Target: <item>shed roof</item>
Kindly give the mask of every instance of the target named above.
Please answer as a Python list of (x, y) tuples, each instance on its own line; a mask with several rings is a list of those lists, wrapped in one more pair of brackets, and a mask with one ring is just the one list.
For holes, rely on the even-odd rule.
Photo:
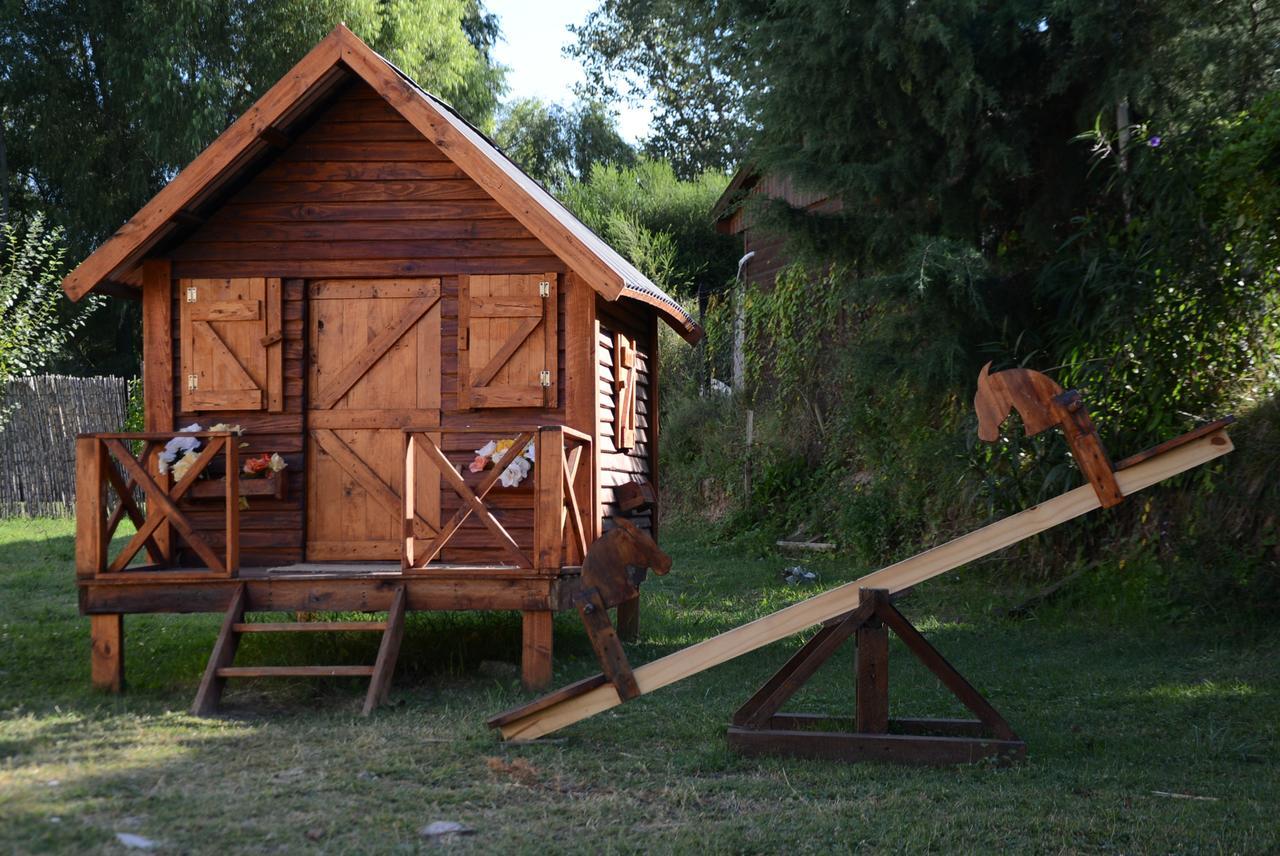
[(364, 81), (597, 292), (611, 301), (627, 296), (650, 305), (690, 343), (700, 340), (704, 331), (678, 303), (581, 222), (571, 212), (513, 162), (495, 144), (442, 100), (432, 95), (340, 24), (150, 201), (63, 280), (63, 289), (73, 301), (90, 292), (135, 293), (141, 282), (141, 260), (163, 243), (178, 240), (247, 178), (268, 162), (341, 85), (354, 77)]

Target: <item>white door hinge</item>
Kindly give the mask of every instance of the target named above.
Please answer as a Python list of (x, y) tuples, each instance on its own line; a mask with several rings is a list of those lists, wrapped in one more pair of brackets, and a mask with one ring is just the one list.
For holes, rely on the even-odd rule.
[(193, 303), (197, 302), (197, 288), (194, 286), (188, 286), (186, 289), (186, 303)]
[(194, 374), (188, 374), (187, 379), (187, 390), (192, 391), (197, 390), (198, 386), (198, 375)]
[(539, 282), (539, 293), (542, 298), (550, 298), (550, 285), (549, 281), (544, 280)]
[(542, 387), (547, 388), (551, 387), (551, 372), (547, 370), (540, 371), (540, 383)]

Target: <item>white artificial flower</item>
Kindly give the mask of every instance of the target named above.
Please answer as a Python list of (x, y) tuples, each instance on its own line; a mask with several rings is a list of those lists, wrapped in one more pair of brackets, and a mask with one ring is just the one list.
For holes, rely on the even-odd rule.
[(497, 448), (497, 443), (491, 440), (475, 451), (476, 456), (487, 457), (492, 456)]
[(271, 472), (278, 473), (285, 469), (287, 465), (283, 458), (277, 453), (273, 453), (269, 462), (269, 468)]
[[(159, 457), (159, 470), (163, 475), (184, 455), (199, 448), (201, 442), (198, 438), (177, 436), (167, 442)], [(184, 428), (179, 433), (198, 432), (202, 430), (201, 426), (196, 422)]]

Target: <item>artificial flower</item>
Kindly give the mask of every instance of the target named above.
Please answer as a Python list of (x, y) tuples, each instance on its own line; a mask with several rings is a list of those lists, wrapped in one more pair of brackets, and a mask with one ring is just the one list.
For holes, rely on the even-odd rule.
[(269, 468), (272, 473), (278, 473), (284, 470), (287, 466), (287, 464), (283, 458), (277, 453), (272, 453), (269, 463)]
[[(535, 458), (534, 445), (531, 441), (518, 457), (508, 465), (498, 479), (504, 487), (514, 487), (520, 484), (531, 470)], [(487, 468), (488, 462), (499, 463), (515, 443), (513, 439), (504, 439), (499, 441), (490, 441), (475, 451), (476, 458), (469, 467), (471, 473), (480, 472)]]
[(249, 476), (255, 476), (270, 468), (270, 457), (267, 453), (262, 455), (246, 459), (243, 466), (244, 473)]
[(195, 463), (198, 457), (198, 453), (193, 449), (189, 449), (174, 463), (170, 466), (170, 472), (175, 480), (180, 481), (184, 478)]
[[(159, 470), (161, 474), (167, 473), (186, 453), (196, 451), (201, 445), (200, 438), (177, 436), (167, 442), (158, 458), (159, 462)], [(187, 433), (198, 432), (202, 430), (201, 426), (196, 422), (184, 428), (179, 433)]]

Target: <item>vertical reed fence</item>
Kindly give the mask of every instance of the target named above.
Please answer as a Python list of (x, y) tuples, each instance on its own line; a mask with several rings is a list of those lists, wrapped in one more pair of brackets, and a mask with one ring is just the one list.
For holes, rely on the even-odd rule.
[(75, 495), (75, 436), (81, 433), (123, 430), (126, 422), (129, 380), (117, 377), (76, 377), (53, 375), (40, 375), (9, 381), (0, 398), (0, 516), (73, 515)]

